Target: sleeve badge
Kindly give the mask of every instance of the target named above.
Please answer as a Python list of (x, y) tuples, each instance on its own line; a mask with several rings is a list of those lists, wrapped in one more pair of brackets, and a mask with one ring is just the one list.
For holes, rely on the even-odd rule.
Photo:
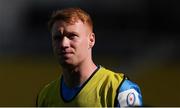
[(128, 106), (133, 106), (135, 102), (135, 98), (136, 100), (135, 95), (133, 92), (130, 92), (127, 96), (127, 101), (126, 99), (127, 103)]

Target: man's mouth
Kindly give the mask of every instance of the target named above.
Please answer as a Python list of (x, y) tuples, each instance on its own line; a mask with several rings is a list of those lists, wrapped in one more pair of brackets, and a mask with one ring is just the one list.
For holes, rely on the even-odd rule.
[(65, 57), (67, 57), (72, 54), (73, 54), (73, 52), (67, 51), (62, 51), (57, 54)]

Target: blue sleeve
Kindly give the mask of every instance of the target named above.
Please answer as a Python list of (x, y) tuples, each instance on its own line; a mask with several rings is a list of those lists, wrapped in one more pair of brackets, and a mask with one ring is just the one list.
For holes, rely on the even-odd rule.
[(126, 78), (120, 87), (117, 94), (117, 98), (116, 102), (117, 100), (117, 105), (116, 105), (117, 107), (130, 106), (142, 106), (143, 102), (142, 101), (142, 97), (141, 92), (139, 86), (135, 83), (127, 79)]

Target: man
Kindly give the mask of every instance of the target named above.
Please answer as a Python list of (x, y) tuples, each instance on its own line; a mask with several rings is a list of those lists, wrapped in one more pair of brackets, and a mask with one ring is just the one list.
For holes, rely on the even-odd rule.
[(142, 98), (140, 90), (138, 86), (134, 83), (129, 80), (121, 73), (116, 73), (104, 68), (104, 67), (95, 64), (92, 59), (92, 49), (95, 43), (95, 35), (93, 32), (93, 24), (91, 19), (88, 13), (79, 8), (67, 8), (65, 9), (56, 11), (52, 16), (49, 22), (49, 27), (51, 32), (52, 38), (52, 44), (53, 48), (58, 60), (62, 67), (62, 73), (58, 79), (53, 81), (44, 87), (39, 94), (37, 100), (37, 106), (72, 106), (81, 107), (79, 106), (87, 107), (85, 106), (92, 107), (99, 107), (122, 106), (142, 106)]

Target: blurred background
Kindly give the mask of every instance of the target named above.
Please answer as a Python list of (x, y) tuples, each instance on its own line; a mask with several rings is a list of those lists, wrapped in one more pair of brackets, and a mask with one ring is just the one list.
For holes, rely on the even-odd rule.
[(143, 96), (144, 106), (180, 106), (180, 77), (180, 40), (179, 36), (180, 22), (180, 8), (176, 0), (105, 0), (101, 1), (93, 0), (10, 0), (0, 0), (0, 86), (0, 106), (35, 106), (36, 97), (40, 89), (46, 84), (54, 79), (56, 79), (61, 71), (61, 68), (58, 64), (56, 59), (54, 58), (51, 46), (51, 37), (47, 27), (47, 23), (53, 11), (59, 9), (67, 7), (79, 7), (89, 12), (94, 22), (94, 31), (96, 35), (96, 44), (93, 50), (94, 61), (99, 64), (115, 71), (122, 71), (132, 80), (140, 86)]

